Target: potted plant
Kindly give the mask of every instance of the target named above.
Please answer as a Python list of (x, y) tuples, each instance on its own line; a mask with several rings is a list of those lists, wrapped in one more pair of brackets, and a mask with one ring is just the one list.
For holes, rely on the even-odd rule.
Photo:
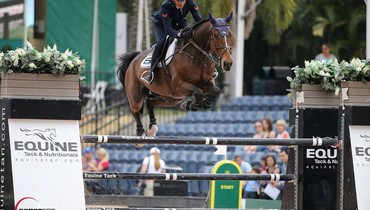
[(79, 81), (84, 78), (80, 76), (85, 66), (85, 61), (80, 59), (79, 55), (67, 49), (65, 52), (59, 52), (55, 44), (52, 48), (48, 46), (41, 52), (38, 51), (27, 41), (27, 47), (0, 53), (1, 92), (1, 98), (21, 98), (44, 99), (54, 99), (79, 100)]
[[(352, 86), (356, 87), (367, 88), (368, 86), (366, 82), (370, 80), (370, 65), (366, 61), (355, 58), (348, 62), (343, 60), (340, 64), (337, 60), (328, 60), (320, 61), (314, 60), (305, 62), (305, 66), (301, 67), (297, 66), (291, 69), (294, 71), (295, 78), (287, 77), (287, 79), (290, 83), (289, 95), (293, 100), (295, 105), (301, 104), (304, 107), (338, 107), (341, 101), (347, 100), (347, 95), (348, 89), (343, 89), (347, 92), (339, 94), (343, 88), (348, 88)], [(352, 90), (351, 93), (355, 93), (359, 91)], [(348, 97), (351, 97), (349, 93)]]

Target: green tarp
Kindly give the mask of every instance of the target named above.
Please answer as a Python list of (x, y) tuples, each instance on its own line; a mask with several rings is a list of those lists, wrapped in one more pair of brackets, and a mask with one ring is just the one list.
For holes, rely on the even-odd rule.
[[(92, 48), (94, 0), (47, 0), (46, 44), (51, 46), (55, 43), (59, 50), (65, 50), (68, 48), (74, 51), (78, 51), (81, 58), (85, 59), (87, 64), (85, 73), (86, 79), (86, 85), (90, 85), (91, 67), (91, 52)], [(98, 58), (99, 56), (98, 67), (96, 77), (96, 81), (101, 80), (109, 81), (110, 83), (114, 83), (115, 49), (115, 26), (116, 0), (99, 0), (99, 35)]]

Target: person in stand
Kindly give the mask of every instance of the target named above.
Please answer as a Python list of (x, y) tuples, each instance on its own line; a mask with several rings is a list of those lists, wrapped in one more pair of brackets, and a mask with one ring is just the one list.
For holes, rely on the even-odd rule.
[[(266, 168), (265, 166), (265, 171), (261, 172), (261, 174), (280, 174), (280, 169), (277, 165), (276, 158), (273, 156), (275, 155), (269, 155), (265, 156), (265, 162)], [(262, 181), (260, 185), (261, 188), (260, 193), (261, 191), (260, 197), (264, 199), (271, 199), (269, 196), (264, 193), (264, 190), (267, 186), (269, 183), (271, 186), (272, 187), (277, 188), (279, 189), (281, 183), (278, 181), (272, 181), (268, 182), (266, 181)], [(281, 192), (278, 198), (279, 199), (281, 199)]]
[(92, 148), (91, 147), (87, 147), (84, 151), (84, 153), (82, 159), (82, 163), (83, 171), (87, 172), (91, 171), (91, 168), (88, 166), (91, 164), (96, 165), (97, 163), (96, 159), (94, 157), (94, 152)]
[(315, 58), (315, 60), (322, 61), (326, 60), (330, 60), (332, 61), (336, 59), (338, 59), (334, 55), (330, 53), (330, 47), (328, 43), (324, 43), (321, 45), (322, 53), (318, 54)]
[[(156, 147), (154, 147), (150, 149), (150, 156), (144, 158), (141, 169), (140, 168), (140, 173), (165, 173), (165, 165), (166, 167), (165, 161), (160, 158), (160, 150)], [(138, 187), (145, 187), (144, 190), (144, 196), (154, 196), (154, 180), (144, 180), (146, 181), (141, 181), (138, 183)]]
[(279, 154), (280, 160), (282, 164), (281, 168), (281, 172), (282, 174), (286, 174), (287, 165), (288, 161), (289, 151), (288, 153), (289, 149), (288, 148), (285, 148), (281, 149), (281, 150)]
[[(88, 165), (88, 167), (84, 170), (91, 172), (104, 172), (108, 170), (110, 164), (109, 161), (109, 155), (106, 149), (102, 148), (99, 148), (96, 153), (97, 155), (97, 161), (91, 161)], [(98, 181), (99, 180), (86, 180), (85, 183), (86, 184), (85, 193), (90, 194), (102, 194), (104, 190), (103, 189), (100, 185)]]
[(103, 172), (108, 170), (110, 164), (109, 161), (109, 155), (106, 149), (102, 148), (99, 148), (97, 151), (97, 163), (91, 163), (90, 162), (88, 171), (89, 170), (93, 172)]
[[(259, 182), (255, 180), (249, 180), (245, 182), (243, 189), (243, 198), (250, 198), (254, 199), (258, 198), (260, 186)], [(259, 174), (259, 169), (254, 167), (253, 167), (251, 172), (248, 174)]]
[(252, 168), (251, 164), (249, 162), (243, 161), (243, 157), (240, 155), (236, 155), (234, 158), (234, 162), (238, 164), (240, 167), (243, 174), (251, 172)]
[(182, 31), (182, 29), (189, 25), (186, 17), (189, 12), (191, 13), (196, 22), (203, 20), (198, 10), (198, 6), (196, 4), (193, 0), (165, 0), (162, 4), (161, 9), (157, 12), (151, 17), (154, 23), (154, 31), (157, 42), (154, 51), (152, 55), (151, 63), (151, 67), (149, 71), (145, 71), (141, 76), (141, 79), (147, 83), (151, 83), (154, 78), (154, 71), (156, 68), (158, 61), (160, 55), (167, 35), (178, 38), (183, 38), (188, 39), (192, 37), (191, 31)]
[(276, 121), (276, 129), (278, 133), (276, 137), (276, 138), (280, 139), (285, 138), (290, 138), (290, 136), (288, 132), (286, 130), (287, 124), (285, 120), (281, 119), (280, 119)]
[(262, 120), (262, 124), (264, 132), (262, 136), (262, 138), (275, 138), (276, 135), (274, 131), (273, 130), (273, 124), (271, 119), (269, 118), (265, 118)]
[[(255, 126), (255, 133), (253, 137), (254, 138), (262, 138), (264, 133), (262, 125), (262, 121), (261, 120), (257, 120), (255, 123), (254, 128)], [(248, 153), (255, 153), (257, 150), (258, 146), (256, 145), (245, 145), (244, 148), (245, 152)]]

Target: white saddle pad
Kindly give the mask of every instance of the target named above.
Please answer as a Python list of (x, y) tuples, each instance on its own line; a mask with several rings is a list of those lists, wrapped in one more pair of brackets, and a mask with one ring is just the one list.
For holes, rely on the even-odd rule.
[[(171, 63), (173, 56), (172, 56), (175, 50), (176, 45), (178, 41), (176, 37), (173, 42), (170, 45), (167, 50), (165, 58), (166, 65), (169, 65)], [(141, 68), (146, 69), (150, 69), (152, 56), (152, 53), (150, 53), (144, 58), (140, 65)], [(160, 62), (159, 61), (157, 67), (160, 68), (162, 67), (162, 63)]]

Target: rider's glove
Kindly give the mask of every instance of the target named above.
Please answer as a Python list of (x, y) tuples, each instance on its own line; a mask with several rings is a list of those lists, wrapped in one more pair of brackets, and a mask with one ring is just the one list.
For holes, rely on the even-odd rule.
[(178, 38), (182, 38), (187, 39), (192, 38), (192, 32), (190, 31), (180, 31), (177, 36)]

